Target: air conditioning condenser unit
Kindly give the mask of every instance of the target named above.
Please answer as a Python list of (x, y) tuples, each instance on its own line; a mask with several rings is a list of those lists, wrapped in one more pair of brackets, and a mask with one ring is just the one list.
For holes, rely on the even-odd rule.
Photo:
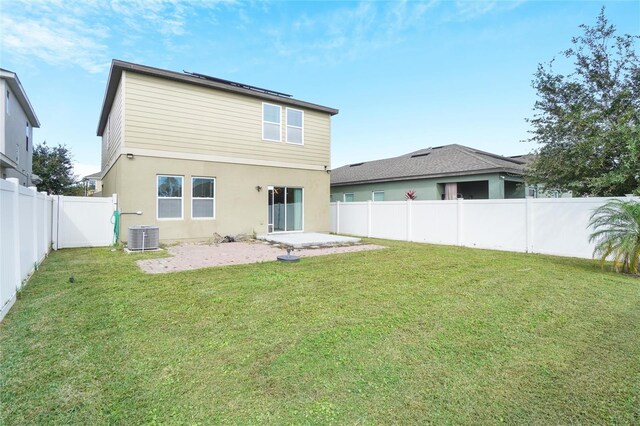
[(127, 247), (128, 249), (137, 251), (154, 250), (159, 248), (159, 228), (156, 226), (140, 225), (138, 226), (132, 226), (128, 228), (128, 240)]

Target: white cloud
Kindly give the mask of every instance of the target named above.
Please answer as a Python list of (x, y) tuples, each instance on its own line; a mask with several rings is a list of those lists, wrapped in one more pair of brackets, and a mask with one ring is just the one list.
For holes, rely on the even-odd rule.
[[(286, 57), (294, 57), (300, 62), (339, 62), (343, 60), (350, 60), (361, 55), (368, 54), (378, 49), (391, 46), (399, 42), (408, 32), (424, 24), (427, 11), (437, 3), (435, 0), (430, 2), (417, 2), (407, 1), (386, 3), (368, 2), (361, 2), (353, 6), (343, 7), (323, 15), (310, 17), (305, 13), (293, 20), (288, 28), (280, 26), (270, 28), (267, 33), (278, 55)], [(317, 41), (309, 43), (309, 39)]]
[(142, 34), (147, 37), (157, 34), (169, 45), (170, 41), (185, 34), (188, 29), (188, 19), (194, 15), (196, 8), (214, 10), (218, 5), (232, 3), (227, 0), (203, 0), (196, 2), (188, 0), (113, 0), (109, 1), (93, 0), (74, 1), (70, 0), (4, 0), (3, 9), (0, 23), (3, 29), (1, 50), (25, 61), (34, 57), (50, 64), (59, 66), (68, 65), (78, 66), (91, 73), (104, 72), (108, 67), (111, 57), (108, 45), (115, 39), (138, 37)]
[(80, 178), (82, 178), (88, 175), (96, 173), (100, 171), (100, 167), (99, 165), (83, 163), (73, 163), (73, 173)]
[(455, 19), (464, 21), (476, 19), (488, 13), (498, 11), (510, 10), (516, 8), (526, 0), (507, 0), (503, 1), (493, 0), (457, 0), (455, 3), (457, 15)]
[(38, 20), (14, 18), (4, 15), (0, 19), (0, 24), (4, 29), (4, 37), (2, 41), (2, 49), (19, 57), (26, 58), (34, 56), (42, 61), (55, 65), (64, 65), (71, 64), (79, 66), (92, 73), (102, 72), (108, 66), (107, 47), (100, 41), (104, 38), (103, 29), (88, 29), (80, 22), (72, 18), (66, 17), (56, 22), (48, 19)]

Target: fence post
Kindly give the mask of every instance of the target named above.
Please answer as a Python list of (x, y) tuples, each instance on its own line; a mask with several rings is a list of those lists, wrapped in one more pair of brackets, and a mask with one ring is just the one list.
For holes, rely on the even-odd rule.
[(371, 238), (372, 218), (372, 201), (368, 199), (367, 204), (367, 237)]
[(43, 207), (42, 215), (43, 223), (42, 221), (43, 226), (42, 239), (42, 247), (45, 258), (50, 249), (47, 246), (47, 242), (48, 238), (47, 233), (47, 204), (48, 200), (47, 199), (48, 195), (46, 191), (41, 191), (40, 193), (42, 196), (42, 209)]
[(59, 213), (58, 210), (58, 206), (59, 200), (57, 195), (52, 195), (52, 203), (51, 226), (51, 238), (52, 246), (53, 250), (58, 250), (58, 234), (57, 236), (58, 218)]
[(534, 222), (533, 219), (533, 198), (527, 197), (525, 200), (525, 214), (526, 236), (526, 253), (533, 253), (534, 248), (533, 239)]
[(340, 201), (336, 201), (336, 234), (339, 234), (340, 232)]
[(38, 247), (37, 222), (37, 198), (38, 194), (36, 186), (32, 186), (28, 188), (31, 190), (32, 202), (32, 213), (31, 222), (33, 229), (33, 247), (32, 251), (33, 255), (33, 259), (32, 263), (34, 271), (38, 263), (39, 258), (38, 253)]
[(22, 281), (21, 272), (21, 263), (20, 259), (21, 255), (20, 239), (19, 234), (20, 227), (19, 196), (19, 180), (16, 178), (8, 178), (7, 181), (13, 183), (13, 207), (12, 211), (13, 215), (13, 234), (12, 239), (15, 252), (13, 270), (14, 268), (14, 283), (16, 290), (20, 290)]
[(463, 206), (464, 198), (458, 198), (457, 201), (457, 246), (464, 246), (464, 238), (463, 231), (464, 227), (463, 218)]
[(406, 241), (411, 241), (412, 231), (412, 200), (407, 198), (406, 203), (406, 223), (407, 221), (406, 228)]
[(64, 248), (64, 243), (60, 240), (60, 236), (63, 235), (64, 220), (63, 216), (64, 208), (64, 195), (58, 195), (57, 198), (58, 201), (57, 206), (57, 219), (55, 224), (56, 232), (56, 245), (58, 249)]

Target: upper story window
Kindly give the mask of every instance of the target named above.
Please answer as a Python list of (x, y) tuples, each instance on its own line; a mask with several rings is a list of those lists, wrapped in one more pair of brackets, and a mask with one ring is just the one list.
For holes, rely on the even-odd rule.
[(8, 90), (6, 91), (6, 95), (5, 110), (7, 115), (10, 115), (10, 91)]
[(288, 108), (286, 110), (287, 121), (286, 123), (287, 127), (286, 138), (286, 142), (294, 144), (303, 144), (303, 127), (304, 111)]
[(263, 103), (263, 134), (262, 136), (263, 140), (275, 141), (280, 142), (281, 140), (281, 107), (273, 104)]
[(26, 122), (26, 142), (25, 146), (27, 153), (29, 150), (29, 122)]

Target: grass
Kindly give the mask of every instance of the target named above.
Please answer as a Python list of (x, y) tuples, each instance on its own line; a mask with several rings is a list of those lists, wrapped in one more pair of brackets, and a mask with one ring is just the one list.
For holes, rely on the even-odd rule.
[(306, 258), (297, 264), (267, 263), (155, 275), (141, 274), (134, 260), (158, 254), (129, 255), (104, 249), (69, 249), (52, 253), (31, 280), (0, 327), (1, 424), (148, 424), (273, 423), (301, 424), (527, 423), (546, 424), (589, 423), (640, 424), (640, 279), (604, 271), (584, 260), (385, 241), (386, 250)]

